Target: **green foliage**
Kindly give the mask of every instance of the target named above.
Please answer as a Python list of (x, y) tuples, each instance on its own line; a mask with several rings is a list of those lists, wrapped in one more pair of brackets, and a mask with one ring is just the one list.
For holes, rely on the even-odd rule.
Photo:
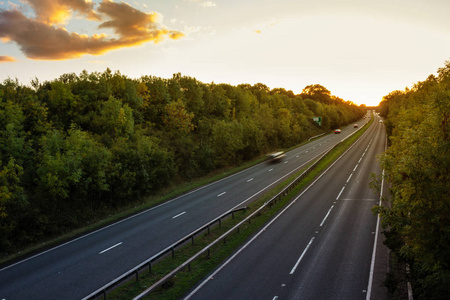
[[(135, 80), (108, 69), (102, 73), (64, 74), (51, 82), (40, 82), (37, 78), (32, 81), (32, 88), (19, 85), (18, 81), (9, 79), (0, 84), (0, 184), (0, 239), (1, 255), (30, 243), (74, 229), (109, 210), (131, 205), (171, 184), (206, 175), (220, 168), (231, 167), (283, 147), (291, 147), (314, 135), (356, 120), (365, 113), (365, 109), (331, 95), (327, 89), (319, 85), (309, 86), (307, 98), (279, 88), (271, 90), (262, 83), (252, 85), (206, 84), (178, 73), (169, 79), (147, 76)], [(322, 116), (324, 126), (320, 127), (311, 119), (315, 116)]]
[(413, 287), (416, 299), (443, 299), (450, 291), (450, 203), (449, 199), (450, 181), (450, 62), (443, 68), (438, 70), (439, 77), (430, 76), (426, 81), (417, 83), (411, 90), (393, 92), (386, 96), (381, 104), (383, 114), (387, 116), (386, 126), (391, 145), (382, 159), (382, 164), (386, 171), (386, 176), (391, 185), (391, 198), (389, 204), (378, 208), (387, 231), (387, 242), (391, 249), (411, 265)]

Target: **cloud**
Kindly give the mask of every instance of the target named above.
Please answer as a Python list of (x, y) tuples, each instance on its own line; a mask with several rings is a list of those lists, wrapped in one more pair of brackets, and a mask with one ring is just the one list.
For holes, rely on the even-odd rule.
[[(182, 32), (168, 29), (159, 22), (160, 16), (157, 12), (147, 13), (138, 10), (123, 2), (117, 3), (106, 0), (100, 3), (97, 11), (93, 11), (93, 3), (82, 0), (26, 0), (37, 14), (35, 19), (28, 18), (20, 11), (16, 9), (4, 11), (0, 11), (0, 39), (13, 41), (17, 43), (24, 54), (29, 58), (39, 60), (59, 60), (76, 58), (86, 54), (99, 55), (111, 50), (116, 49), (135, 46), (150, 42), (159, 43), (167, 37), (171, 39), (178, 39), (184, 36)], [(74, 11), (90, 20), (103, 21), (97, 28), (102, 29), (111, 28), (117, 36), (113, 37), (104, 34), (94, 34), (90, 36), (68, 31), (64, 28), (53, 24), (62, 24), (68, 21), (70, 17), (70, 11)]]
[(51, 25), (56, 24), (64, 24), (71, 16), (71, 10), (85, 16), (91, 20), (101, 20), (101, 18), (94, 10), (94, 5), (92, 2), (88, 2), (84, 0), (23, 0), (32, 7), (36, 14), (36, 20), (42, 23)]
[(0, 63), (11, 62), (15, 62), (16, 60), (15, 58), (8, 56), (0, 56)]

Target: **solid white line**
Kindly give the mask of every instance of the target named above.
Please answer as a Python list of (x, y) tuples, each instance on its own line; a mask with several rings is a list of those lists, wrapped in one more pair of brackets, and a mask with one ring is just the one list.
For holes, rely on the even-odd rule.
[[(362, 136), (356, 141), (320, 175), (306, 188), (280, 212), (265, 226), (257, 233), (244, 245), (237, 251), (226, 261), (221, 264), (209, 277), (202, 282), (189, 294), (183, 300), (188, 300), (210, 280), (218, 273), (224, 268), (237, 256), (243, 251), (269, 227), (273, 223), (286, 211), (293, 205), (295, 204), (297, 200), (303, 196), (309, 189), (341, 159), (362, 137)], [(234, 207), (235, 208), (246, 202), (250, 199), (264, 190), (263, 189)], [(281, 178), (277, 180), (278, 181), (291, 173), (297, 169), (295, 169)], [(313, 160), (313, 159), (298, 167), (299, 168)], [(265, 189), (276, 182), (276, 181), (267, 187)], [(315, 157), (321, 156), (320, 154)]]
[(341, 190), (336, 199), (337, 200), (338, 200), (345, 188), (345, 185)]
[(122, 242), (119, 243), (104, 250), (98, 253), (101, 254), (102, 254), (118, 246), (122, 244)]
[(361, 162), (362, 158), (363, 157), (361, 157), (358, 162), (359, 164)]
[(268, 170), (270, 172), (274, 169), (272, 168)]
[(315, 237), (312, 237), (310, 241), (306, 247), (298, 260), (292, 269), (290, 273), (291, 276), (295, 271), (299, 264), (309, 248), (313, 241)]
[(353, 170), (354, 173), (357, 168), (358, 166), (358, 163)]
[[(371, 262), (370, 272), (368, 285), (366, 297), (366, 300), (370, 300), (371, 298), (371, 293), (373, 282), (373, 276), (375, 264), (376, 250), (378, 240), (379, 228), (380, 219), (380, 215), (378, 213), (377, 217), (377, 220), (375, 236), (373, 250)], [(382, 173), (382, 177), (381, 188), (380, 193), (379, 204), (381, 207), (382, 201), (383, 190), (384, 184), (384, 178), (385, 172), (383, 169)], [(387, 139), (386, 137), (385, 146), (385, 151), (386, 153), (387, 145)]]
[(334, 206), (335, 205), (332, 205), (328, 212), (322, 221), (320, 225), (321, 228), (329, 215)]
[(351, 173), (347, 180), (347, 184), (349, 182), (353, 174), (354, 173)]
[(219, 194), (218, 193), (217, 197), (220, 197), (224, 195), (225, 194), (227, 193), (225, 192), (223, 192)]
[(174, 219), (186, 213), (186, 211), (183, 212), (172, 217), (172, 219)]
[(246, 181), (249, 182), (253, 180), (253, 178), (249, 179)]
[[(185, 194), (174, 198), (170, 200), (159, 205), (153, 207), (131, 216), (101, 228), (69, 241), (47, 250), (27, 258), (5, 267), (0, 269), (2, 271), (16, 266), (30, 260), (52, 251), (70, 244), (94, 234), (112, 227), (136, 217), (157, 209), (168, 204), (176, 201), (193, 193), (197, 192), (213, 185), (250, 170), (264, 163), (264, 162), (246, 169), (223, 178), (211, 183), (205, 185), (197, 189), (192, 190)], [(253, 196), (241, 202), (243, 203), (249, 200)], [(255, 195), (259, 194), (262, 190), (256, 193)], [(320, 154), (313, 158), (313, 159), (319, 156)], [(309, 163), (312, 159), (311, 160), (306, 163)], [(278, 181), (277, 179), (274, 183)], [(273, 169), (268, 170), (272, 171)]]
[(218, 183), (226, 180), (230, 178), (238, 175), (254, 168), (265, 163), (263, 162), (246, 169), (223, 178), (211, 183), (205, 185), (197, 189), (192, 190), (189, 192), (163, 203), (148, 209), (126, 218), (86, 234), (74, 239), (32, 256), (0, 269), (0, 272), (14, 267), (25, 262), (50, 252), (58, 249), (82, 239), (100, 232), (136, 217), (157, 209), (163, 206), (167, 205), (191, 194), (199, 191)]

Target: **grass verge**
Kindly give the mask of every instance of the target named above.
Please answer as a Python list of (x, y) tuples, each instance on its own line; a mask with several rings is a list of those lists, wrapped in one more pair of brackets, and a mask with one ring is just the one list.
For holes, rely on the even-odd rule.
[[(179, 182), (159, 191), (154, 195), (143, 198), (141, 201), (133, 203), (127, 206), (123, 206), (104, 213), (101, 218), (97, 218), (90, 221), (85, 226), (78, 228), (59, 236), (39, 242), (24, 248), (17, 252), (8, 254), (4, 256), (0, 256), (0, 268), (6, 266), (15, 262), (51, 248), (62, 244), (81, 236), (100, 229), (108, 225), (129, 217), (146, 210), (159, 205), (193, 190), (229, 176), (256, 165), (263, 162), (268, 158), (265, 154), (256, 159), (245, 163), (237, 167), (218, 170), (208, 175), (189, 182)], [(305, 141), (284, 151), (289, 151), (299, 147), (311, 141)]]

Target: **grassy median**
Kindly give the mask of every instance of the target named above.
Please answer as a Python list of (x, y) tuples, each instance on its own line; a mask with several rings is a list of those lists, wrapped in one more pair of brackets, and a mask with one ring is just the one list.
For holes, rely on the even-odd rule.
[[(213, 247), (208, 255), (203, 255), (192, 263), (189, 269), (187, 268), (172, 278), (158, 289), (150, 294), (146, 299), (177, 299), (185, 294), (200, 280), (206, 276), (243, 244), (297, 195), (352, 145), (369, 127), (373, 122), (373, 117), (369, 123), (352, 136), (334, 148), (321, 160), (314, 170), (310, 173), (289, 193), (273, 205), (265, 207), (258, 215), (230, 235), (222, 242)], [(210, 233), (197, 236), (193, 245), (190, 242), (176, 250), (174, 257), (169, 255), (162, 259), (152, 266), (152, 274), (147, 270), (142, 272), (137, 282), (134, 278), (108, 294), (108, 299), (130, 299), (138, 295), (181, 264), (226, 232), (264, 204), (300, 175), (308, 166), (305, 167), (292, 175), (270, 191), (252, 203), (247, 212), (239, 212), (235, 214), (235, 218), (229, 218), (222, 221), (221, 226), (217, 226), (211, 229)]]

